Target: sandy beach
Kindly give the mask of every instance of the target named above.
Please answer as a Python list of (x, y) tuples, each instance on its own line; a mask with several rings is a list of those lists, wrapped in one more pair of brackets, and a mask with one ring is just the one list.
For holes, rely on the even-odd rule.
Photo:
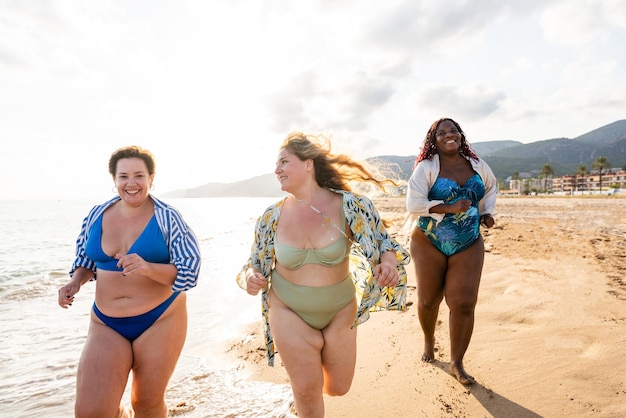
[[(421, 363), (422, 335), (415, 308), (416, 295), (413, 265), (408, 266), (409, 280), (408, 309), (404, 312), (376, 312), (359, 329), (356, 373), (350, 393), (342, 397), (325, 397), (327, 417), (626, 417), (626, 203), (626, 198), (614, 197), (504, 197), (498, 199), (494, 227), (484, 231), (486, 253), (473, 336), (464, 361), (466, 369), (478, 382), (469, 388), (461, 385), (448, 373), (449, 347), (447, 306), (442, 302), (437, 330), (437, 361), (433, 364)], [(276, 367), (266, 366), (262, 338), (261, 322), (250, 328), (248, 336), (234, 342), (229, 351), (250, 371), (254, 380), (287, 383), (287, 377), (278, 357)], [(403, 198), (375, 200), (382, 216), (394, 222), (390, 231), (409, 248), (401, 229), (405, 208)]]

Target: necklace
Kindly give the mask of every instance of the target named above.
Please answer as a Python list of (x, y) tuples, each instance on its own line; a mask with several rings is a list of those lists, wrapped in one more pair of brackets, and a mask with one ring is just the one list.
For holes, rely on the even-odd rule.
[(309, 203), (301, 199), (296, 198), (297, 201), (301, 204), (307, 206), (320, 215), (325, 221), (329, 223), (336, 229), (348, 240), (349, 240), (349, 238), (345, 232), (335, 224), (331, 218), (322, 212), (317, 208)]

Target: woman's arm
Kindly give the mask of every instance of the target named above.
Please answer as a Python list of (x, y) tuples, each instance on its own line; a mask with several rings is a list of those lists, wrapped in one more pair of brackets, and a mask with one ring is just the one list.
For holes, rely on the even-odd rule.
[[(438, 166), (435, 162), (428, 160), (424, 160), (417, 165), (410, 178), (407, 187), (407, 191), (406, 202), (407, 210), (413, 217), (422, 216), (431, 216), (438, 222), (442, 220), (445, 212), (437, 212), (432, 209), (445, 203), (441, 200), (429, 200), (428, 196), (432, 183), (433, 170), (438, 171)], [(436, 210), (442, 210), (441, 207)]]
[(201, 264), (201, 255), (198, 242), (194, 233), (184, 220), (182, 216), (176, 209), (153, 198), (155, 202), (155, 214), (160, 227), (165, 233), (168, 238), (167, 242), (169, 249), (170, 262), (175, 268), (175, 272), (167, 264), (151, 266), (153, 270), (151, 274), (154, 279), (160, 283), (172, 285), (172, 291), (186, 291), (196, 286), (198, 280)]
[(83, 284), (84, 284), (93, 278), (95, 274), (93, 271), (83, 267), (79, 267), (74, 270), (70, 281), (58, 290), (58, 303), (60, 307), (67, 309), (73, 303), (75, 294), (79, 292)]

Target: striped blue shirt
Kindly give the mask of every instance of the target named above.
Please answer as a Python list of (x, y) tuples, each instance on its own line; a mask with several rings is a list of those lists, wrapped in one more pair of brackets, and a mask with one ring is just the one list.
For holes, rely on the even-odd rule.
[[(150, 195), (154, 205), (155, 217), (169, 250), (170, 262), (177, 267), (178, 273), (172, 288), (173, 291), (185, 291), (197, 286), (201, 262), (201, 256), (197, 240), (193, 232), (183, 219), (178, 210)], [(69, 273), (70, 278), (78, 267), (83, 267), (92, 271), (96, 272), (95, 262), (88, 258), (85, 253), (85, 248), (90, 229), (94, 221), (110, 206), (120, 200), (119, 195), (104, 203), (93, 207), (87, 216), (83, 221), (80, 233), (76, 241), (76, 258)]]

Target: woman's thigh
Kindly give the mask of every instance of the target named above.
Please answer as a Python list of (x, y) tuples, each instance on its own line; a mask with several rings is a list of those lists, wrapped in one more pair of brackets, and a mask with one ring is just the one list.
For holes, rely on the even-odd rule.
[(477, 298), (484, 260), (484, 242), (480, 235), (477, 240), (469, 247), (465, 250), (449, 257), (446, 277), (445, 294), (446, 300), (448, 304), (458, 304), (475, 305)]
[(435, 247), (419, 228), (414, 228), (410, 242), (410, 251), (415, 269), (419, 300), (429, 305), (436, 304), (442, 300), (448, 266), (448, 257)]
[(159, 319), (139, 337), (132, 344), (134, 358), (133, 373), (133, 397), (153, 397), (158, 400), (163, 396), (170, 378), (174, 371), (186, 338), (187, 322), (186, 294), (182, 292), (172, 303)]
[(292, 386), (306, 388), (317, 387), (321, 390), (323, 384), (322, 365), (322, 358), (321, 354), (324, 343), (322, 332), (309, 326), (295, 313), (280, 301), (274, 292), (270, 290), (269, 322), (278, 353), (290, 378)]
[(324, 346), (322, 350), (322, 362), (325, 379), (325, 386), (330, 391), (344, 392), (348, 390), (353, 379), (356, 364), (357, 346), (357, 327), (352, 327), (357, 313), (357, 305), (356, 298), (355, 298), (339, 312), (322, 332), (324, 340)]
[(82, 352), (77, 372), (76, 405), (78, 417), (85, 413), (94, 414), (100, 416), (113, 416), (117, 411), (127, 383), (133, 359), (131, 344), (127, 339), (97, 320), (93, 312), (86, 342)]

